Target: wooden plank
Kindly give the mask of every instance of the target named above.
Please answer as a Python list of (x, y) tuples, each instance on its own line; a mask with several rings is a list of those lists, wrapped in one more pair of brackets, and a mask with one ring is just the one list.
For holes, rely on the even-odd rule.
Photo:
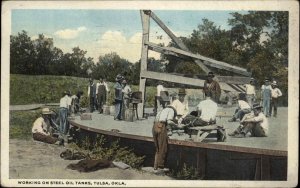
[(164, 52), (165, 51), (169, 51), (186, 56), (201, 60), (203, 61), (205, 65), (208, 65), (216, 68), (225, 70), (239, 74), (247, 76), (250, 76), (250, 74), (246, 69), (232, 65), (219, 61), (197, 54), (197, 55), (190, 52), (189, 52), (171, 47), (162, 47), (155, 44), (151, 42), (146, 42), (144, 43), (150, 46), (154, 49), (159, 49)]
[(220, 75), (216, 76), (220, 82), (223, 82), (231, 84), (236, 84), (240, 85), (247, 84), (250, 82), (250, 77), (238, 76), (218, 76)]
[[(151, 11), (150, 17), (160, 26), (173, 41), (178, 45), (180, 49), (187, 51), (189, 51), (188, 49), (182, 41), (178, 38), (173, 33), (157, 16)], [(203, 71), (207, 73), (210, 72), (210, 69), (204, 65), (202, 61), (198, 60), (194, 60), (199, 67), (200, 65), (200, 67)]]
[[(197, 86), (201, 88), (203, 88), (205, 80), (192, 78), (174, 75), (165, 73), (161, 73), (150, 71), (142, 71), (141, 70), (140, 75), (142, 78), (147, 78), (156, 80), (160, 80), (169, 82), (182, 84), (187, 85)], [(225, 83), (219, 83), (222, 90), (236, 92), (236, 90), (235, 90), (227, 84)]]
[(271, 166), (270, 168), (270, 158), (271, 157), (262, 155), (261, 158), (261, 180), (270, 180), (270, 176), (271, 178), (270, 173), (271, 171), (270, 170)]
[[(146, 14), (145, 13), (145, 12), (141, 10), (140, 12), (141, 16), (143, 32), (142, 46), (141, 55), (141, 65), (140, 70), (142, 71), (147, 70), (148, 52), (148, 45), (145, 44), (149, 41), (150, 22), (150, 16)], [(140, 78), (139, 87), (139, 91), (143, 92), (142, 93), (142, 103), (138, 105), (138, 109), (137, 109), (139, 117), (144, 117), (144, 105), (145, 101), (146, 83), (146, 79), (141, 77)]]
[(199, 175), (199, 179), (204, 179), (206, 174), (206, 170), (207, 158), (207, 150), (205, 149), (197, 149), (197, 168)]

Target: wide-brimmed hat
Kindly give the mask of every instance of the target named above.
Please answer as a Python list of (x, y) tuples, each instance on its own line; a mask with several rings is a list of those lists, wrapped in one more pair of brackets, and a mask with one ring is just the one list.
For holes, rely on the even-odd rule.
[(254, 103), (252, 109), (259, 109), (263, 108), (259, 103), (255, 103), (255, 105)]
[(127, 81), (125, 79), (121, 82), (124, 84), (127, 84)]
[(213, 72), (209, 72), (207, 76), (213, 78), (214, 77), (214, 73)]
[(272, 85), (276, 86), (274, 85), (277, 85), (277, 83), (278, 82), (274, 81), (273, 80)]
[(48, 114), (52, 114), (55, 113), (48, 108), (43, 108), (42, 110), (42, 114), (46, 114), (44, 115)]
[(178, 96), (179, 95), (186, 95), (186, 92), (184, 88), (179, 88)]

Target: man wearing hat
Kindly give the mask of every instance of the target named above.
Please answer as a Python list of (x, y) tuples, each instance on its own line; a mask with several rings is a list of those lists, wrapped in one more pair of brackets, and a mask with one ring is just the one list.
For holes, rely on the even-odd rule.
[(168, 143), (168, 136), (167, 132), (170, 127), (176, 127), (175, 119), (177, 115), (177, 111), (174, 107), (170, 105), (158, 112), (155, 118), (152, 131), (155, 147), (156, 148), (155, 155), (154, 166), (154, 170), (157, 171), (163, 172), (165, 166), (165, 162), (167, 153)]
[(65, 91), (63, 92), (63, 96), (60, 100), (59, 116), (60, 122), (60, 137), (61, 145), (63, 142), (67, 143), (68, 141), (67, 136), (69, 129), (69, 123), (67, 119), (67, 117), (70, 112), (71, 108), (71, 104), (70, 91)]
[(252, 137), (266, 137), (268, 134), (268, 120), (264, 114), (262, 113), (262, 109), (263, 107), (259, 104), (254, 104), (253, 107), (253, 114), (246, 115), (241, 121), (241, 125), (232, 133), (231, 133), (227, 135), (239, 138), (243, 138), (247, 136), (246, 135), (250, 132)]
[(123, 96), (122, 89), (123, 91), (122, 82), (124, 78), (119, 73), (116, 78), (116, 82), (114, 86), (115, 92), (115, 115), (114, 119), (117, 120), (122, 120), (122, 110), (123, 100)]
[(188, 105), (188, 101), (185, 100), (186, 92), (184, 88), (180, 88), (178, 94), (178, 99), (176, 99), (172, 102), (171, 106), (174, 107), (177, 112), (177, 116), (180, 118), (178, 118), (178, 122), (180, 125), (182, 120), (187, 114), (188, 116), (189, 110)]
[(266, 117), (268, 117), (270, 109), (270, 105), (271, 97), (272, 87), (270, 85), (270, 81), (267, 77), (265, 80), (265, 84), (263, 86), (262, 84), (261, 91), (262, 101), (263, 111)]
[(273, 81), (271, 85), (272, 89), (271, 92), (272, 96), (269, 115), (271, 118), (272, 112), (273, 107), (274, 109), (273, 117), (276, 117), (277, 115), (278, 98), (279, 97), (283, 96), (282, 95), (282, 92), (281, 91), (277, 86), (277, 82), (275, 81)]
[(99, 82), (98, 84), (97, 82), (96, 89), (96, 95), (98, 99), (98, 107), (99, 113), (103, 113), (103, 105), (105, 105), (106, 101), (106, 96), (109, 91), (109, 89), (107, 85), (107, 83), (105, 83), (102, 77), (100, 77)]
[(97, 102), (96, 89), (97, 91), (96, 85), (91, 77), (89, 80), (88, 92), (88, 96), (90, 99), (90, 112), (93, 112), (96, 108), (97, 110)]
[(215, 80), (213, 80), (214, 76), (214, 73), (213, 72), (209, 72), (207, 76), (207, 80), (205, 80), (204, 85), (203, 91), (206, 96), (206, 93), (210, 92), (212, 94), (211, 98), (217, 103), (219, 103), (219, 101), (221, 93), (221, 89), (219, 83)]
[(32, 131), (32, 135), (33, 139), (39, 141), (51, 144), (57, 143), (56, 142), (59, 140), (51, 135), (52, 133), (51, 128), (52, 130), (51, 123), (51, 114), (53, 114), (53, 112), (48, 109), (50, 108), (43, 108), (41, 113), (42, 117), (37, 118), (33, 124)]
[(249, 84), (245, 84), (246, 94), (247, 101), (250, 106), (252, 107), (253, 103), (255, 102), (256, 94), (255, 89), (254, 78), (252, 78), (251, 77), (250, 82)]

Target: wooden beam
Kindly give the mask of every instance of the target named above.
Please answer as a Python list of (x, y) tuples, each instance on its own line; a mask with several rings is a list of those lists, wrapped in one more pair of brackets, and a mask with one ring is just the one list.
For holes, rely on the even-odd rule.
[[(145, 44), (149, 41), (150, 23), (150, 16), (146, 14), (145, 13), (145, 12), (141, 10), (140, 13), (142, 22), (143, 34), (142, 43), (141, 58), (141, 62), (140, 71), (145, 71), (147, 70), (148, 52), (148, 45)], [(138, 109), (137, 109), (139, 118), (140, 117), (144, 117), (144, 109), (145, 101), (146, 83), (146, 78), (144, 78), (140, 76), (139, 89), (142, 93), (142, 99), (143, 99), (141, 104), (138, 104)]]
[(250, 82), (250, 77), (236, 76), (217, 76), (219, 81), (222, 82), (228, 83), (231, 84), (237, 84), (242, 85), (246, 84)]
[[(187, 85), (197, 86), (201, 88), (203, 88), (205, 80), (192, 78), (175, 75), (164, 73), (155, 72), (151, 71), (146, 71), (144, 70), (140, 72), (140, 76), (143, 78), (147, 78), (156, 80), (160, 80), (169, 82), (182, 84)], [(238, 91), (234, 89), (227, 84), (225, 83), (219, 82), (220, 86), (222, 90), (235, 92)]]
[[(189, 51), (188, 49), (182, 41), (173, 34), (173, 32), (160, 20), (151, 10), (150, 14), (151, 18), (163, 29), (166, 33), (179, 47), (181, 49), (185, 51)], [(203, 64), (204, 63), (199, 60), (194, 60), (199, 67), (200, 65), (200, 67), (203, 71), (207, 73), (210, 72), (210, 69)]]
[(176, 53), (182, 55), (194, 58), (200, 60), (202, 60), (204, 63), (205, 64), (215, 68), (222, 69), (239, 74), (247, 76), (250, 76), (250, 74), (246, 69), (232, 65), (219, 61), (199, 55), (193, 54), (193, 53), (171, 47), (162, 47), (155, 44), (151, 42), (144, 43), (154, 49), (158, 49), (163, 52), (168, 51)]

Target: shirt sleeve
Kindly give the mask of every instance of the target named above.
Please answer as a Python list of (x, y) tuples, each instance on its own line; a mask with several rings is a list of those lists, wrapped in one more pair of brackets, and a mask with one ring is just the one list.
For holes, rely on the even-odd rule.
[(259, 115), (254, 117), (253, 119), (255, 122), (259, 122), (263, 121), (263, 115), (260, 113)]
[(168, 113), (166, 121), (171, 120), (175, 119), (174, 118), (174, 114), (175, 116), (174, 112), (175, 111), (170, 109)]

